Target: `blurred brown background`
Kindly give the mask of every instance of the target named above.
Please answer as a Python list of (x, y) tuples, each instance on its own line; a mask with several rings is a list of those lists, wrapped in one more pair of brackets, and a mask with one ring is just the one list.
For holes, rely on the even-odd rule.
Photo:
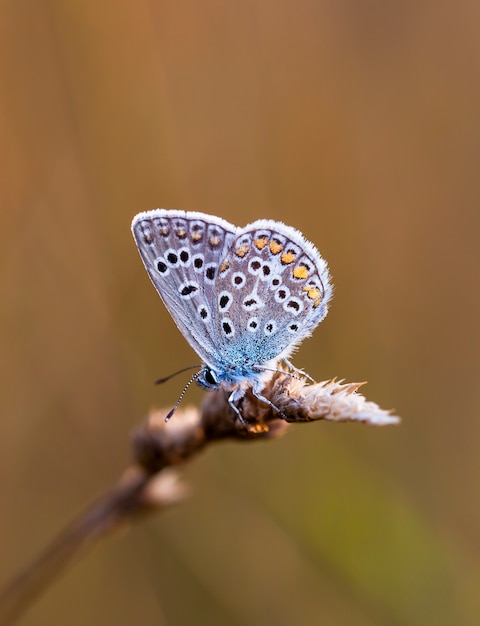
[[(135, 526), (129, 533), (104, 541), (73, 567), (25, 616), (22, 625), (217, 625), (472, 625), (480, 622), (479, 379), (478, 291), (480, 112), (480, 8), (478, 2), (376, 2), (299, 0), (295, 2), (48, 1), (0, 3), (0, 267), (1, 271), (0, 582), (27, 563), (88, 502), (115, 481), (129, 461), (128, 434), (152, 405), (172, 405), (182, 387), (182, 378), (154, 388), (152, 380), (198, 360), (178, 332), (148, 280), (129, 231), (134, 213), (159, 206), (211, 212), (241, 225), (262, 216), (282, 220), (301, 229), (329, 261), (337, 291), (328, 318), (296, 354), (295, 363), (319, 380), (334, 376), (367, 381), (366, 396), (403, 416), (402, 426), (382, 429), (321, 423), (293, 428), (285, 438), (268, 444), (215, 447), (184, 470), (194, 494), (185, 504)], [(201, 401), (202, 392), (194, 388), (185, 403)]]

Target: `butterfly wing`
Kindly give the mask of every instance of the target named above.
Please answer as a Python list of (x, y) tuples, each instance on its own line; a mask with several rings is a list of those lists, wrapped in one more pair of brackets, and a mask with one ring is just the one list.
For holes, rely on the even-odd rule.
[(179, 329), (196, 352), (209, 366), (217, 365), (218, 333), (217, 314), (214, 307), (217, 277), (221, 267), (221, 261), (235, 238), (237, 231), (236, 227), (222, 219), (196, 212), (159, 209), (137, 214), (132, 223), (132, 233), (146, 269), (156, 289)]
[(259, 220), (238, 231), (222, 260), (216, 283), (216, 307), (218, 311), (215, 334), (220, 338), (224, 361), (235, 364), (245, 363), (251, 366), (258, 365), (288, 357), (293, 350), (326, 316), (332, 291), (327, 264), (313, 244), (309, 242), (295, 229), (271, 220)]

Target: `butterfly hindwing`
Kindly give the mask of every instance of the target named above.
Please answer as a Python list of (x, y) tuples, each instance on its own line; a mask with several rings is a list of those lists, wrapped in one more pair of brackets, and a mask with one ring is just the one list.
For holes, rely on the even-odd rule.
[(216, 331), (226, 356), (226, 360), (238, 359), (261, 366), (261, 364), (281, 356), (287, 357), (296, 345), (302, 341), (326, 315), (331, 290), (327, 265), (313, 245), (306, 241), (298, 231), (281, 223), (268, 220), (259, 220), (240, 230), (221, 262), (217, 283), (215, 308), (218, 312)]

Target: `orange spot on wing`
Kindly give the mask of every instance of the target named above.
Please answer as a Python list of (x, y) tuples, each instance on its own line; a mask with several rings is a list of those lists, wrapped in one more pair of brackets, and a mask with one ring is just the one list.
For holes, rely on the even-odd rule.
[(278, 242), (274, 240), (272, 240), (269, 246), (271, 253), (275, 255), (279, 253), (283, 250), (284, 246)]
[(318, 288), (314, 287), (306, 286), (302, 290), (307, 292), (307, 297), (311, 299), (317, 299), (321, 297), (321, 292)]
[(281, 257), (281, 262), (284, 264), (289, 264), (296, 260), (296, 254), (292, 252), (284, 252)]
[(240, 257), (241, 258), (245, 257), (248, 253), (250, 248), (249, 247), (248, 245), (242, 245), (237, 248), (236, 248), (235, 252), (236, 256)]
[(307, 278), (309, 274), (307, 269), (304, 265), (300, 264), (293, 269), (293, 277), (297, 279), (303, 279)]
[(260, 250), (262, 249), (266, 246), (267, 242), (267, 236), (262, 236), (253, 241), (256, 248)]

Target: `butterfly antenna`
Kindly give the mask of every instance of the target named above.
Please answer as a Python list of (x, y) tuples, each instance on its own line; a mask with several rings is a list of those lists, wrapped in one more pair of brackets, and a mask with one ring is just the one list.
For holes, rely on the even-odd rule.
[(161, 378), (158, 379), (154, 381), (154, 384), (161, 384), (167, 381), (181, 373), (182, 373), (191, 369), (198, 368), (202, 366), (200, 365), (193, 365), (181, 369), (165, 377)]
[[(165, 417), (165, 422), (168, 422), (180, 404), (186, 392), (192, 383), (197, 380), (201, 373), (201, 370), (195, 374), (189, 381), (185, 386), (180, 395), (177, 401), (174, 406)], [(185, 368), (188, 369), (190, 368)]]

